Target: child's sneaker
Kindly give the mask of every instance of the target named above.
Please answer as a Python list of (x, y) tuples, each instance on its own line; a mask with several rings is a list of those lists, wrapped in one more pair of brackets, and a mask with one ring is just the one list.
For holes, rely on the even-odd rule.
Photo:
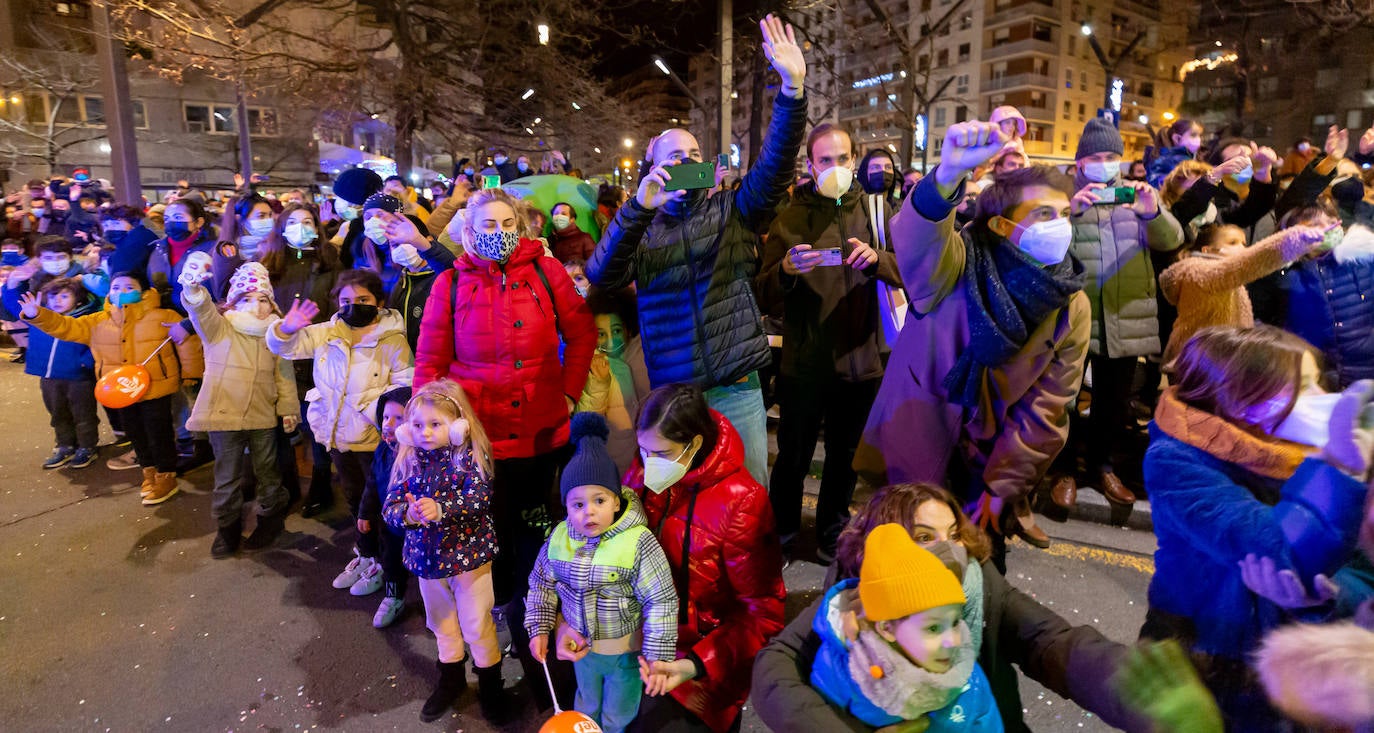
[(355, 596), (365, 596), (376, 592), (382, 588), (383, 582), (383, 576), (381, 564), (375, 560), (369, 560), (369, 565), (363, 570), (358, 579), (350, 588), (350, 593)]
[(405, 604), (403, 598), (385, 597), (382, 601), (374, 615), (373, 622), (374, 628), (380, 629), (389, 626), (395, 622), (404, 610)]
[(337, 589), (344, 589), (349, 588), (356, 582), (368, 565), (375, 562), (369, 558), (363, 558), (357, 554), (356, 549), (354, 552), (355, 556), (346, 566), (342, 572), (336, 576), (331, 585)]
[(140, 467), (135, 450), (129, 450), (129, 451), (106, 461), (106, 466), (111, 470), (126, 470), (138, 468)]
[(96, 454), (94, 450), (85, 448), (78, 448), (67, 466), (73, 469), (80, 469), (89, 466), (96, 458)]
[(56, 469), (66, 464), (71, 461), (75, 453), (75, 449), (68, 446), (59, 446), (54, 449), (52, 455), (41, 465), (45, 469)]
[(177, 477), (175, 472), (156, 472), (152, 488), (148, 493), (142, 494), (142, 505), (147, 506), (153, 506), (163, 503), (179, 492)]

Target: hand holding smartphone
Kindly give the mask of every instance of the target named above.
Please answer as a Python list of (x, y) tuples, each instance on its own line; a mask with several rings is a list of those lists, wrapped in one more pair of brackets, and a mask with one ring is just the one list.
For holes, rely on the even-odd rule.
[(824, 249), (815, 250), (813, 251), (820, 255), (820, 259), (816, 266), (821, 267), (829, 267), (840, 266), (845, 262), (841, 248)]

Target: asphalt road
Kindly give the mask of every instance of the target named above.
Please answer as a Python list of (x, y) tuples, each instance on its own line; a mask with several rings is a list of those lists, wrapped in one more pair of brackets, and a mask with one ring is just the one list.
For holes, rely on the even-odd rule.
[[(140, 506), (136, 471), (110, 472), (101, 461), (83, 470), (41, 470), (52, 440), (35, 379), (24, 376), (18, 366), (0, 362), (0, 434), (6, 436), (0, 462), (0, 677), (0, 729), (29, 731), (284, 731), (325, 729), (349, 731), (406, 730), (487, 731), (471, 691), (459, 702), (462, 711), (429, 726), (418, 722), (418, 709), (434, 678), (434, 641), (426, 629), (417, 589), (412, 587), (404, 619), (383, 632), (369, 625), (380, 594), (358, 599), (329, 585), (347, 559), (352, 533), (342, 516), (333, 526), (292, 515), (277, 549), (218, 562), (210, 558), (209, 470), (192, 473), (185, 492), (157, 508)], [(1010, 555), (1009, 580), (1074, 622), (1093, 624), (1114, 640), (1132, 642), (1142, 620), (1153, 538), (1146, 532), (1072, 521), (1045, 525), (1060, 540), (1047, 552), (1017, 544)], [(1021, 689), (1027, 716), (1036, 731), (1110, 731), (1110, 727), (1029, 681)], [(819, 595), (823, 569), (802, 557), (786, 570), (791, 614)], [(526, 718), (506, 730), (537, 731), (538, 722), (526, 695), (516, 698)], [(745, 731), (765, 730), (749, 710), (745, 712)], [(521, 674), (516, 662), (506, 661), (508, 684)]]

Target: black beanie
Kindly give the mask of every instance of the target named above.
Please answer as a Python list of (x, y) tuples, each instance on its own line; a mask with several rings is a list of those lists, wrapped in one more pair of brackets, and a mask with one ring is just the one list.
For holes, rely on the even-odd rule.
[(569, 491), (578, 486), (601, 486), (618, 495), (621, 487), (620, 475), (616, 465), (607, 450), (606, 441), (609, 436), (609, 427), (604, 417), (594, 412), (581, 412), (574, 415), (571, 422), (570, 443), (576, 447), (576, 451), (563, 470), (560, 481), (560, 498), (565, 504)]
[(1105, 152), (1113, 153), (1120, 155), (1124, 153), (1124, 145), (1120, 133), (1109, 120), (1099, 117), (1088, 120), (1081, 135), (1075, 155), (1075, 160), (1080, 160), (1089, 155)]
[(399, 404), (404, 408), (408, 403), (412, 396), (412, 388), (407, 386), (399, 386), (391, 389), (383, 393), (378, 399), (376, 409), (376, 419), (375, 424), (380, 428), (383, 422), (383, 415), (386, 404), (391, 403), (395, 403)]
[(335, 179), (333, 190), (335, 195), (351, 204), (361, 204), (371, 195), (381, 190), (383, 186), (383, 181), (377, 173), (365, 168), (355, 168), (344, 171)]
[(404, 205), (399, 198), (383, 193), (374, 193), (366, 199), (363, 205), (363, 210), (377, 209), (389, 212), (394, 214), (398, 214), (402, 212)]

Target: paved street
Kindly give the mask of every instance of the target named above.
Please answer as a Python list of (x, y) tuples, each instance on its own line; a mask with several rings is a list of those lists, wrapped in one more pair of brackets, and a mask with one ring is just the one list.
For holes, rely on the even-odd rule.
[[(190, 475), (191, 488), (159, 508), (139, 505), (136, 471), (111, 472), (101, 462), (83, 470), (42, 471), (38, 466), (51, 450), (51, 434), (34, 379), (22, 375), (19, 365), (0, 363), (0, 432), (8, 442), (0, 457), (0, 577), (5, 581), (0, 603), (0, 728), (25, 731), (406, 730), (486, 731), (471, 691), (461, 701), (464, 711), (430, 727), (417, 721), (420, 703), (432, 683), (434, 643), (425, 626), (417, 590), (411, 589), (411, 607), (398, 626), (379, 632), (369, 625), (379, 597), (355, 598), (329, 584), (346, 559), (352, 535), (344, 521), (332, 526), (293, 515), (277, 550), (218, 562), (208, 556), (214, 526), (209, 513), (209, 470)], [(1016, 544), (1010, 559), (1010, 581), (1074, 622), (1093, 624), (1116, 641), (1132, 641), (1142, 621), (1152, 539), (1148, 532), (1072, 521), (1044, 524), (1059, 541), (1047, 552)], [(1033, 729), (1040, 731), (1111, 730), (1078, 708), (1028, 682), (1021, 693)], [(787, 569), (790, 614), (820, 594), (822, 567), (801, 560)], [(535, 714), (510, 730), (537, 730)], [(749, 711), (744, 730), (765, 730)], [(519, 666), (507, 661), (507, 680), (516, 679)]]

